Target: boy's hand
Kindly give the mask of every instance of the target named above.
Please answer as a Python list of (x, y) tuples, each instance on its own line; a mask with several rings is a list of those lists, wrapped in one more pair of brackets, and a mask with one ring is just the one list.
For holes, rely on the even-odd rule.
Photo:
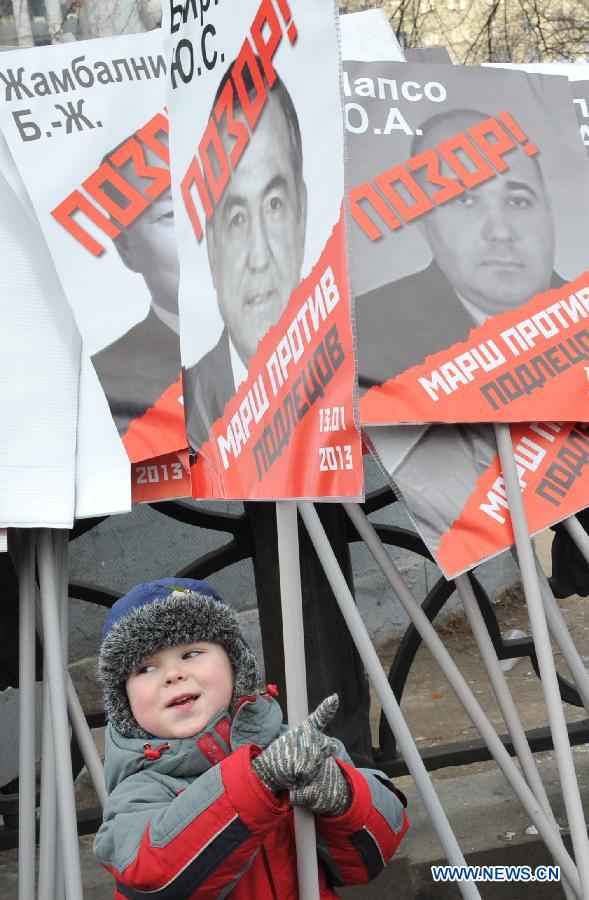
[(337, 744), (319, 731), (335, 716), (339, 703), (338, 696), (334, 694), (323, 701), (311, 715), (300, 725), (290, 729), (274, 741), (252, 761), (252, 767), (260, 779), (275, 793), (296, 788), (310, 782), (325, 759), (333, 755), (337, 750)]
[(334, 816), (342, 815), (349, 807), (352, 799), (351, 790), (345, 776), (333, 757), (328, 757), (320, 766), (313, 778), (308, 784), (294, 788), (290, 794), (292, 802), (297, 805), (304, 806), (319, 815)]

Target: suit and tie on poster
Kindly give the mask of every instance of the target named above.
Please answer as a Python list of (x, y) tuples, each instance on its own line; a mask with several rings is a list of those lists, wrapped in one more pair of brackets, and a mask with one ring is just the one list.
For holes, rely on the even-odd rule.
[(170, 118), (172, 184), (181, 275), (179, 296), (184, 396), (188, 438), (193, 455), (192, 484), (193, 497), (267, 499), (305, 497), (354, 497), (363, 494), (361, 446), (355, 419), (354, 357), (344, 221), (344, 153), (339, 51), (333, 0), (242, 0), (238, 3), (221, 0), (217, 3), (171, 3), (165, 6), (162, 27), (168, 75), (167, 100)]
[(585, 237), (588, 225), (589, 173), (566, 80), (493, 69), (395, 63), (346, 63), (344, 75), (345, 113), (349, 148), (352, 262), (355, 278), (361, 425), (431, 422), (529, 421), (550, 418), (573, 421), (589, 418), (589, 399), (584, 366), (589, 363), (589, 259)]
[(176, 250), (169, 167), (168, 122), (165, 113), (165, 69), (159, 31), (142, 34), (8, 52), (1, 56), (2, 128), (15, 162), (24, 181), (87, 350), (91, 358), (128, 455), (133, 464), (133, 499), (152, 500), (189, 494), (185, 428), (181, 389), (178, 300), (179, 269)]

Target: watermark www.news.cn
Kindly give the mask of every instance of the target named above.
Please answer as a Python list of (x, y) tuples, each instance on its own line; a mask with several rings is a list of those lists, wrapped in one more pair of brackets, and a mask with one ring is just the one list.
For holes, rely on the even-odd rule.
[(434, 882), (463, 882), (467, 881), (484, 882), (560, 882), (560, 866), (547, 866), (541, 865), (534, 868), (524, 865), (464, 866), (445, 865), (435, 865), (430, 868)]

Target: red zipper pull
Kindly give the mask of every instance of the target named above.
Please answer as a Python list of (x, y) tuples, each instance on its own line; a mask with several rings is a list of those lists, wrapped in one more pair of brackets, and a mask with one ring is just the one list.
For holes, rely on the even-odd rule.
[(164, 751), (170, 749), (170, 745), (166, 743), (159, 746), (155, 748), (152, 748), (150, 743), (145, 743), (144, 746), (144, 754), (143, 754), (146, 759), (153, 760), (159, 759)]

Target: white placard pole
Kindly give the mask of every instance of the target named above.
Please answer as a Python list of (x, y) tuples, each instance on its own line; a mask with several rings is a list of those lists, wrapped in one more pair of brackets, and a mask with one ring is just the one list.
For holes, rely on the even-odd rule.
[(35, 761), (36, 757), (35, 734), (35, 555), (34, 532), (23, 531), (18, 549), (13, 553), (13, 559), (16, 563), (19, 581), (19, 795), (18, 799), (19, 821), (18, 829), (19, 837), (18, 859), (19, 863), (18, 890), (18, 900), (31, 900), (35, 895), (36, 801)]
[(80, 702), (71, 678), (68, 673), (67, 684), (67, 702), (69, 719), (84, 761), (93, 785), (100, 807), (104, 808), (107, 798), (104, 776), (104, 771), (101, 759), (89, 728)]
[(575, 515), (564, 519), (562, 523), (584, 558), (589, 564), (589, 536)]
[(499, 452), (524, 590), (552, 738), (581, 886), (583, 900), (589, 900), (589, 841), (560, 694), (546, 619), (543, 608), (540, 586), (515, 461), (510, 429), (509, 425), (495, 424), (494, 428)]
[[(107, 798), (102, 761), (88, 725), (81, 705), (69, 672), (66, 669), (66, 687), (68, 716), (85, 764), (89, 774), (100, 805), (103, 809)], [(42, 646), (44, 643), (40, 594), (35, 582), (33, 586), (35, 600), (37, 608), (37, 633)], [(69, 578), (67, 562), (63, 578), (63, 592), (67, 595)], [(63, 540), (67, 540), (67, 532), (63, 532)], [(25, 534), (24, 529), (20, 534)]]
[(549, 630), (567, 665), (586, 711), (589, 715), (589, 675), (577, 648), (574, 643), (560, 609), (554, 597), (536, 554), (533, 554), (540, 584), (543, 605)]
[[(465, 860), (406, 723), (351, 594), (349, 587), (345, 579), (314, 507), (311, 503), (300, 503), (299, 508), (304, 522), (365, 668), (396, 738), (403, 756), (441, 843), (449, 863), (456, 866), (466, 866)], [(461, 882), (458, 886), (464, 898), (480, 898), (480, 893), (473, 882)]]
[(358, 504), (344, 503), (344, 508), (396, 594), (406, 612), (446, 678), (449, 684), (480, 734), (523, 807), (532, 820), (544, 842), (577, 895), (581, 897), (579, 877), (575, 865), (567, 851), (560, 835), (555, 832), (551, 824), (544, 814), (525, 780), (511, 758), (450, 655), (420, 606), (411, 593), (372, 525)]
[[(296, 502), (288, 501), (278, 501), (276, 506), (281, 598), (288, 716), (289, 726), (300, 724), (308, 716), (308, 707), (304, 642), (297, 514)], [(294, 816), (300, 900), (319, 900), (319, 887), (314, 814), (302, 807), (294, 807)]]
[(53, 731), (53, 744), (60, 832), (67, 900), (83, 900), (74, 790), (72, 774), (63, 661), (62, 640), (59, 619), (60, 606), (58, 573), (53, 550), (52, 534), (48, 529), (42, 529), (37, 533), (38, 559), (45, 653), (44, 658), (45, 669), (48, 679)]
[[(504, 673), (500, 666), (499, 661), (477, 601), (470, 579), (464, 574), (455, 579), (457, 591), (465, 610), (472, 631), (510, 735), (522, 769), (527, 782), (548, 820), (552, 823), (554, 829), (558, 834), (558, 825), (554, 817), (547, 795)], [(570, 899), (576, 895), (564, 879), (562, 884), (566, 897)]]
[(48, 677), (44, 670), (43, 689), (43, 725), (41, 771), (40, 813), (39, 860), (38, 887), (38, 900), (54, 900), (55, 892), (57, 843), (56, 839), (58, 818), (55, 776), (55, 758), (54, 754)]

